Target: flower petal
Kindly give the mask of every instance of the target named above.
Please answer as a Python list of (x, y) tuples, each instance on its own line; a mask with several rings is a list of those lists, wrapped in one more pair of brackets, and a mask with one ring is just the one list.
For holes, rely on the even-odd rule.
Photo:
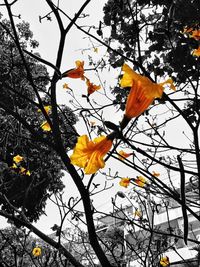
[(92, 141), (89, 141), (89, 139), (87, 135), (83, 135), (78, 138), (78, 141), (70, 158), (72, 164), (76, 165), (82, 168), (84, 168), (85, 173), (88, 174), (92, 174), (98, 171), (98, 169), (103, 168), (105, 165), (103, 158), (110, 149), (112, 145), (112, 140), (111, 140), (104, 136), (99, 136), (101, 137), (96, 138)]

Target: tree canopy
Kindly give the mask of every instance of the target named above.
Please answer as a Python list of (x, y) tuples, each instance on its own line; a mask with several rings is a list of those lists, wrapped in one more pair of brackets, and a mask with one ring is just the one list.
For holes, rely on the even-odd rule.
[[(50, 78), (47, 71), (46, 67), (29, 55), (25, 54), (23, 60), (21, 57), (14, 40), (10, 23), (6, 20), (2, 20), (0, 25), (1, 37), (1, 75), (0, 79), (1, 89), (1, 107), (0, 114), (1, 134), (0, 157), (2, 166), (1, 173), (1, 193), (7, 198), (1, 197), (2, 210), (9, 210), (10, 204), (14, 204), (16, 208), (22, 208), (25, 214), (30, 221), (37, 220), (40, 215), (44, 213), (45, 205), (48, 196), (55, 192), (62, 190), (64, 186), (61, 180), (63, 165), (53, 149), (47, 146), (46, 141), (50, 138), (49, 134), (41, 129), (41, 125), (45, 120), (47, 113), (43, 114), (39, 107), (36, 95), (41, 93), (44, 106), (49, 106), (50, 100), (48, 96), (47, 87)], [(60, 106), (59, 115), (63, 129), (63, 135), (65, 138), (65, 145), (66, 149), (72, 147), (76, 139), (73, 127), (77, 119), (69, 107)], [(38, 46), (38, 42), (33, 39), (33, 33), (30, 31), (28, 23), (23, 22), (16, 25), (16, 29), (18, 34), (21, 47), (24, 51), (29, 47), (33, 49)], [(20, 154), (23, 160), (16, 162), (13, 158)], [(28, 131), (22, 122), (33, 128), (33, 132)], [(32, 77), (31, 83), (27, 76), (27, 67)], [(41, 138), (32, 135), (34, 131)], [(32, 90), (34, 85), (36, 93)], [(48, 115), (51, 117), (51, 110)], [(44, 143), (40, 142), (44, 139)]]

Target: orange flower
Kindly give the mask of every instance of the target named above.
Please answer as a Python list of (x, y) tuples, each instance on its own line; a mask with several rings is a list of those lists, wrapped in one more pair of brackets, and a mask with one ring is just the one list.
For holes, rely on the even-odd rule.
[(69, 87), (67, 83), (64, 83), (63, 85), (63, 89), (69, 89)]
[(194, 29), (196, 30), (193, 30), (189, 36), (191, 37), (189, 38), (192, 38), (198, 41), (199, 39), (200, 41), (200, 30), (198, 29)]
[(51, 131), (51, 128), (48, 122), (46, 121), (44, 121), (41, 125), (42, 130), (45, 131)]
[(162, 83), (157, 84), (153, 82), (147, 77), (141, 75), (137, 73), (133, 70), (126, 64), (124, 64), (122, 68), (124, 72), (123, 76), (120, 82), (121, 87), (131, 87), (131, 89), (127, 99), (126, 106), (125, 116), (130, 119), (134, 117), (136, 117), (143, 113), (152, 103), (155, 98), (161, 98), (164, 90), (164, 85), (168, 84), (169, 85), (171, 89), (175, 90), (172, 79), (168, 79), (168, 80)]
[(144, 187), (146, 183), (146, 179), (142, 176), (138, 176), (136, 180), (135, 181), (136, 184), (140, 187)]
[(160, 265), (164, 267), (165, 267), (169, 266), (170, 262), (169, 263), (169, 258), (166, 256), (165, 256), (161, 258), (160, 261)]
[(188, 28), (190, 27), (184, 27), (184, 29), (182, 33), (189, 33), (193, 31), (193, 28), (192, 27)]
[(193, 51), (192, 55), (195, 56), (199, 57), (200, 55), (200, 47), (199, 45), (198, 49), (193, 50)]
[(96, 173), (99, 169), (104, 167), (105, 165), (103, 158), (110, 149), (111, 149), (112, 145), (112, 140), (107, 137), (103, 136), (96, 138), (92, 141), (90, 141), (87, 135), (83, 135), (78, 138), (78, 141), (70, 158), (72, 164), (73, 164), (82, 168), (84, 168), (85, 173), (87, 174), (91, 174)]
[(81, 61), (77, 60), (76, 62), (75, 60), (76, 67), (77, 68), (73, 69), (67, 71), (62, 74), (62, 77), (76, 78), (81, 78), (83, 80), (85, 79), (84, 74), (84, 61)]
[(160, 176), (160, 173), (153, 171), (152, 174), (153, 176), (158, 177)]
[[(47, 114), (50, 112), (51, 108), (51, 106), (49, 105), (45, 106), (44, 105), (44, 109)], [(38, 112), (41, 112), (41, 109), (38, 109)]]
[(190, 38), (192, 38), (198, 41), (199, 39), (200, 41), (200, 29), (196, 28), (199, 26), (197, 25), (193, 27), (185, 27), (182, 33), (184, 34), (188, 34)]
[(117, 153), (119, 153), (118, 158), (123, 161), (123, 159), (124, 161), (126, 157), (127, 158), (134, 153), (126, 153), (126, 152), (122, 150)]
[(119, 183), (119, 185), (125, 187), (126, 189), (129, 185), (131, 180), (129, 179), (131, 178), (126, 177), (128, 178), (122, 178)]
[(93, 84), (93, 82), (92, 84), (88, 78), (86, 78), (86, 83), (88, 87), (88, 95), (89, 95), (102, 88), (101, 87), (99, 84), (98, 86)]

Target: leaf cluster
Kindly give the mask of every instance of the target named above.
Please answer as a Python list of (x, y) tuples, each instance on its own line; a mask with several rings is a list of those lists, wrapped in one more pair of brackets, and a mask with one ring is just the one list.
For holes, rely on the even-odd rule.
[[(192, 51), (199, 47), (199, 41), (184, 33), (184, 28), (189, 27), (194, 29), (199, 29), (200, 13), (200, 3), (198, 0), (194, 1), (186, 1), (182, 0), (178, 1), (162, 1), (142, 0), (138, 1), (130, 0), (126, 1), (120, 0), (109, 0), (104, 7), (104, 24), (111, 29), (109, 38), (110, 42), (115, 44), (116, 53), (108, 49), (109, 57), (109, 63), (114, 67), (121, 67), (124, 61), (124, 56), (134, 62), (138, 63), (133, 67), (142, 73), (140, 74), (149, 75), (155, 82), (159, 77), (170, 76), (178, 84), (184, 84), (189, 77), (192, 81), (197, 81), (199, 76), (198, 67), (199, 60), (192, 55)], [(117, 98), (121, 96), (116, 87), (113, 91)], [(141, 70), (140, 66), (145, 67), (147, 72), (143, 74), (143, 67)]]
[[(45, 116), (39, 109), (34, 90), (27, 76), (27, 67), (33, 78), (34, 84), (43, 99), (44, 106), (50, 104), (48, 93), (46, 88), (49, 82), (49, 76), (46, 67), (38, 62), (33, 58), (25, 54), (26, 66), (23, 62), (14, 40), (9, 22), (6, 19), (0, 22), (0, 85), (1, 89), (0, 108), (0, 162), (5, 165), (0, 175), (0, 191), (1, 195), (0, 202), (2, 210), (10, 211), (10, 204), (22, 210), (27, 217), (32, 221), (38, 220), (40, 215), (44, 213), (46, 201), (51, 194), (62, 190), (64, 186), (61, 180), (63, 174), (61, 170), (65, 168), (56, 153), (49, 145), (40, 142), (25, 128), (23, 124), (18, 121), (16, 116), (20, 116), (40, 137), (50, 143), (54, 141), (50, 133), (45, 132), (41, 129), (41, 125), (45, 120)], [(76, 141), (76, 135), (73, 126), (76, 122), (77, 118), (68, 107), (61, 107), (59, 111), (60, 124), (66, 150), (73, 146)], [(24, 49), (31, 47), (37, 47), (28, 23), (22, 22), (17, 25), (18, 34), (21, 45)], [(24, 160), (19, 164), (18, 168), (13, 168), (13, 157), (17, 155), (23, 156)], [(30, 172), (30, 175), (19, 172), (21, 167)], [(51, 120), (51, 113), (49, 117)]]

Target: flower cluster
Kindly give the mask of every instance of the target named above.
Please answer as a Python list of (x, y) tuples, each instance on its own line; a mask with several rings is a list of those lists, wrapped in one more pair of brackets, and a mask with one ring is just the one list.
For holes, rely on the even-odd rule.
[[(67, 71), (62, 74), (62, 78), (66, 77), (75, 79), (80, 78), (82, 80), (86, 80), (86, 81), (88, 96), (95, 92), (96, 91), (102, 88), (101, 87), (100, 85), (96, 85), (90, 82), (90, 81), (84, 74), (84, 61), (77, 60), (75, 63), (77, 68), (71, 69)], [(69, 88), (67, 84), (65, 83), (63, 86), (64, 89), (68, 89)]]
[(14, 170), (23, 175), (31, 176), (29, 175), (31, 175), (30, 171), (26, 169), (26, 168), (22, 166), (23, 160), (24, 162), (24, 157), (23, 157), (18, 154), (19, 155), (14, 156), (13, 159), (13, 165), (10, 167)]
[(147, 179), (142, 176), (138, 176), (136, 179), (132, 178), (121, 178), (120, 183), (119, 181), (119, 185), (126, 188), (130, 185), (132, 179), (133, 182), (134, 181), (135, 184), (140, 187), (143, 187), (147, 185)]
[(147, 182), (146, 178), (145, 178), (142, 176), (138, 176), (135, 181), (136, 184), (140, 187), (144, 187), (145, 186)]
[[(183, 31), (183, 34), (185, 34), (189, 36), (189, 38), (191, 38), (199, 42), (200, 40), (200, 29), (198, 27), (200, 26), (196, 25), (193, 27), (185, 27)], [(198, 57), (200, 56), (200, 46), (199, 44), (198, 48), (193, 50), (192, 55)]]
[[(151, 105), (155, 98), (161, 98), (166, 85), (173, 90), (175, 90), (172, 79), (168, 79), (164, 82), (158, 84), (153, 82), (147, 77), (141, 75), (132, 70), (127, 64), (123, 64), (122, 70), (124, 73), (122, 78), (120, 82), (121, 87), (131, 87), (130, 93), (129, 93), (126, 104), (126, 108), (124, 118), (128, 118), (129, 121), (132, 117), (137, 117), (140, 115)], [(84, 168), (85, 174), (92, 174), (98, 171), (99, 169), (104, 167), (105, 165), (103, 158), (111, 148), (113, 139), (112, 141), (109, 137), (99, 137), (94, 139), (94, 141), (89, 141), (88, 135), (83, 135), (78, 138), (78, 141), (70, 158), (71, 159), (71, 163), (79, 167)], [(90, 80), (84, 76), (84, 62), (76, 61), (76, 69), (70, 70), (62, 74), (62, 77), (79, 78), (85, 80), (88, 87), (88, 96), (100, 88), (100, 86), (97, 86), (90, 82)], [(135, 181), (136, 184), (141, 187), (144, 187), (146, 183), (146, 179), (140, 175)], [(134, 153), (127, 153), (123, 151), (119, 151), (119, 159), (122, 161)], [(130, 182), (127, 178), (123, 178), (120, 185), (126, 187), (128, 186)], [(50, 129), (48, 125), (44, 124), (42, 128)]]

